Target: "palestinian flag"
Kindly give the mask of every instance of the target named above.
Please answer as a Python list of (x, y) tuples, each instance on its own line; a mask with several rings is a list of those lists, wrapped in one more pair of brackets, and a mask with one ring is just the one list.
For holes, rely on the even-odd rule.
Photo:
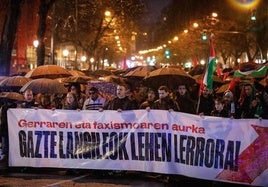
[(246, 71), (244, 71), (240, 69), (235, 71), (234, 73), (234, 77), (243, 77), (247, 76), (255, 78), (264, 77), (266, 76), (268, 70), (268, 66), (264, 65), (262, 66), (257, 66), (255, 67), (257, 68)]
[(212, 90), (213, 88), (213, 75), (216, 69), (216, 62), (215, 51), (213, 42), (214, 38), (214, 34), (212, 33), (210, 37), (210, 54), (208, 63), (206, 68), (206, 72), (205, 72), (203, 80), (203, 84), (207, 86), (208, 89)]

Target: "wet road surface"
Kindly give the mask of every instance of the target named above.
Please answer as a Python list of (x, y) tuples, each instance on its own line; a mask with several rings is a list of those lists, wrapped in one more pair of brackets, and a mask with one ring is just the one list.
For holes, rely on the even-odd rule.
[(31, 186), (40, 187), (70, 187), (68, 186), (83, 187), (85, 186), (90, 187), (128, 187), (132, 186), (145, 187), (160, 187), (193, 186), (202, 186), (206, 187), (213, 186), (217, 187), (221, 186), (244, 187), (246, 185), (238, 185), (226, 183), (222, 183), (186, 177), (177, 175), (175, 176), (160, 175), (155, 173), (135, 172), (131, 171), (122, 173), (115, 173), (111, 175), (107, 174), (102, 171), (84, 170), (72, 170), (49, 168), (8, 168), (0, 170), (0, 187), (27, 187)]

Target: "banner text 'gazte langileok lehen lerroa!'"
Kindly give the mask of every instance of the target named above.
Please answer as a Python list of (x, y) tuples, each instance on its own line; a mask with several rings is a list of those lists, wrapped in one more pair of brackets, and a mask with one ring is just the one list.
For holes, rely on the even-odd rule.
[[(9, 109), (8, 114), (10, 149), (9, 165), (14, 166), (47, 167), (66, 168), (97, 169), (130, 170), (171, 174), (177, 174), (204, 179), (248, 184), (265, 183), (262, 179), (267, 171), (268, 154), (264, 147), (256, 147), (261, 144), (264, 136), (268, 136), (267, 130), (268, 126), (266, 120), (242, 120), (193, 115), (177, 112), (171, 112), (159, 110), (152, 110), (148, 112), (144, 110), (136, 110), (119, 112), (115, 111), (83, 111), (18, 109)], [(247, 153), (257, 148), (262, 153), (251, 158)], [(256, 166), (258, 162), (264, 163), (256, 172)]]

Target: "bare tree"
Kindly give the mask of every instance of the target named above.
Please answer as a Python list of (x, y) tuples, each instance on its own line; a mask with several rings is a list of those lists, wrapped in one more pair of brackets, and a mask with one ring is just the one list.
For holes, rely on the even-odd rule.
[[(122, 46), (127, 46), (128, 48), (132, 32), (137, 30), (136, 24), (143, 9), (141, 1), (137, 0), (116, 0), (112, 1), (96, 0), (85, 0), (77, 2), (69, 1), (57, 1), (55, 8), (56, 10), (53, 19), (55, 19), (55, 39), (59, 45), (59, 43), (70, 43), (86, 53), (88, 57), (93, 56), (96, 58), (95, 65), (100, 66), (98, 59), (104, 54), (114, 57), (119, 55), (113, 55), (121, 52), (115, 48), (116, 42), (114, 37), (117, 35), (121, 36), (120, 40)], [(105, 17), (104, 13), (107, 10), (111, 12), (110, 17)], [(64, 8), (64, 12), (60, 11)], [(123, 51), (121, 55), (125, 54)], [(73, 3), (79, 3), (76, 5)], [(77, 7), (75, 11), (74, 7)]]
[(39, 44), (37, 48), (37, 66), (44, 65), (45, 59), (45, 48), (44, 39), (47, 27), (47, 19), (48, 13), (53, 4), (54, 4), (55, 0), (40, 0), (40, 4), (38, 13), (39, 17), (38, 27), (37, 32), (37, 39), (39, 43)]
[(19, 19), (21, 14), (21, 8), (24, 2), (24, 0), (9, 0), (8, 3), (7, 7), (7, 11), (4, 22), (3, 29), (1, 37), (0, 52), (0, 75), (9, 75), (10, 71), (10, 67), (11, 55), (16, 34), (18, 26)]

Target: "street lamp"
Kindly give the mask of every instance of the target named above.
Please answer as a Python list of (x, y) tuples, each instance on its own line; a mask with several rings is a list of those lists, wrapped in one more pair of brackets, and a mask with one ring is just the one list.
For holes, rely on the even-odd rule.
[[(38, 56), (37, 52), (37, 48), (39, 44), (39, 41), (38, 40), (34, 40), (33, 43), (34, 48), (35, 52), (35, 56), (33, 56), (36, 61), (37, 61), (38, 57), (36, 56)], [(35, 63), (31, 63), (30, 66), (31, 69), (37, 65), (37, 63), (33, 62)]]
[(95, 69), (93, 67), (95, 66), (93, 64), (95, 60), (92, 56), (89, 61), (90, 61), (91, 65), (91, 70)]
[(104, 14), (106, 18), (107, 17), (110, 17), (111, 16), (111, 12), (108, 10), (106, 10)]
[(34, 40), (33, 43), (33, 45), (36, 49), (38, 47), (39, 43), (39, 41), (38, 40)]
[(82, 62), (85, 62), (87, 58), (85, 57), (87, 56), (82, 56), (81, 59)]
[(65, 68), (67, 63), (67, 58), (69, 54), (69, 51), (66, 49), (64, 49), (63, 52), (62, 51), (65, 61), (65, 66), (64, 64)]

